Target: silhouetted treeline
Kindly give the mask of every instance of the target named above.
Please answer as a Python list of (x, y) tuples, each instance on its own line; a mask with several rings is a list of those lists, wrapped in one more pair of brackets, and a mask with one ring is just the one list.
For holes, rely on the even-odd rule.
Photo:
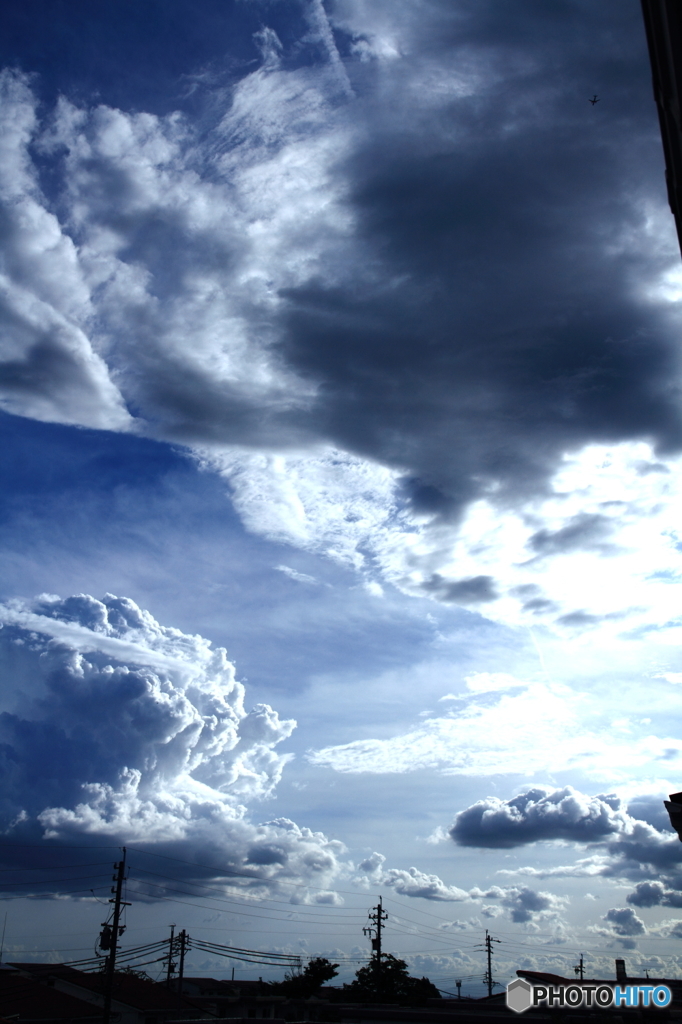
[[(417, 1006), (426, 1004), (427, 1000), (440, 997), (439, 991), (427, 977), (416, 978), (409, 976), (406, 962), (386, 953), (378, 963), (375, 959), (369, 964), (357, 970), (354, 981), (341, 987), (326, 991), (326, 995), (334, 1002), (365, 1002), (398, 1003)], [(288, 973), (283, 982), (270, 984), (271, 991), (291, 998), (308, 998), (316, 993), (322, 985), (337, 975), (338, 964), (332, 964), (327, 958), (315, 958), (306, 965), (305, 969), (297, 973)]]

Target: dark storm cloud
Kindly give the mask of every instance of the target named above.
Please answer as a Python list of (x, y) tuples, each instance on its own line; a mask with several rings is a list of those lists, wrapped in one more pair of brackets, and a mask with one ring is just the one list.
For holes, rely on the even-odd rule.
[[(648, 273), (646, 259), (625, 238), (644, 229), (644, 197), (663, 195), (660, 147), (637, 5), (592, 9), (581, 3), (560, 4), (549, 19), (537, 4), (518, 6), (508, 35), (499, 30), (508, 20), (495, 4), (431, 4), (418, 34), (421, 46), (436, 60), (451, 46), (442, 74), (475, 59), (482, 63), (483, 86), (431, 110), (406, 109), (382, 114), (345, 166), (365, 257), (340, 286), (317, 281), (287, 292), (290, 308), (285, 354), (292, 364), (321, 383), (326, 402), (317, 412), (321, 429), (349, 448), (416, 471), (421, 484), (413, 500), (445, 515), (495, 482), (510, 494), (539, 488), (560, 453), (588, 442), (651, 438), (664, 450), (677, 450), (682, 440), (673, 338), (663, 319), (635, 295), (637, 276)], [(601, 525), (593, 520), (535, 537), (537, 552), (596, 539)], [(581, 86), (590, 65), (599, 68), (605, 103), (593, 111)]]
[(540, 841), (563, 840), (588, 843), (602, 840), (623, 830), (625, 819), (618, 799), (613, 797), (588, 797), (569, 786), (559, 790), (531, 789), (507, 801), (492, 797), (478, 802), (459, 813), (449, 831), (452, 838), (458, 845), (497, 848), (510, 848)]
[[(326, 250), (298, 284), (286, 285), (280, 266), (269, 267), (284, 306), (272, 312), (243, 293), (235, 311), (299, 377), (315, 385), (318, 398), (292, 404), (285, 401), (286, 380), (253, 394), (234, 378), (219, 380), (204, 360), (179, 359), (161, 341), (192, 274), (225, 272), (228, 280), (244, 266), (245, 236), (225, 218), (192, 227), (186, 202), (170, 203), (160, 193), (142, 201), (129, 153), (94, 141), (132, 129), (100, 107), (82, 133), (90, 148), (87, 164), (76, 159), (76, 138), (56, 137), (56, 156), (70, 146), (69, 193), (99, 228), (118, 233), (117, 259), (149, 276), (153, 293), (166, 307), (117, 324), (119, 332), (136, 331), (134, 344), (111, 349), (125, 391), (164, 435), (186, 440), (268, 445), (318, 437), (405, 470), (407, 504), (451, 519), (466, 502), (495, 486), (500, 498), (537, 491), (564, 451), (590, 442), (650, 438), (664, 451), (678, 450), (682, 441), (673, 339), (664, 318), (637, 295), (636, 286), (659, 267), (657, 251), (645, 238), (645, 202), (663, 198), (661, 152), (638, 5), (610, 0), (596, 8), (579, 1), (555, 5), (551, 15), (538, 3), (514, 5), (514, 16), (496, 4), (462, 1), (430, 3), (416, 19), (404, 5), (378, 6), (401, 38), (401, 59), (360, 61), (352, 56), (371, 28), (372, 6), (335, 4), (330, 9), (356, 95), (345, 108), (329, 83), (343, 72), (335, 50), (326, 69), (279, 67), (275, 55), (235, 93), (225, 123), (203, 139), (165, 126), (162, 133), (173, 145), (157, 167), (175, 167), (178, 188), (190, 188), (198, 172), (208, 190), (218, 167), (261, 160), (286, 143), (329, 132), (338, 154), (329, 169), (328, 188), (354, 230), (335, 239), (322, 220), (305, 221), (290, 237), (298, 245), (307, 231), (314, 250), (327, 234)], [(537, 553), (579, 542), (580, 523), (551, 535), (541, 530), (534, 535)], [(139, 119), (132, 127), (143, 164), (152, 123)], [(604, 102), (594, 109), (587, 102), (597, 73)], [(258, 107), (243, 109), (248, 89), (263, 91)], [(287, 122), (293, 96), (301, 112)]]

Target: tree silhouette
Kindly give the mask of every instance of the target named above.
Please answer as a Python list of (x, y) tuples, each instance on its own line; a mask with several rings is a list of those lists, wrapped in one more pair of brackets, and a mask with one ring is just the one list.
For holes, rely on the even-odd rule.
[(426, 977), (414, 978), (409, 975), (406, 962), (389, 954), (384, 954), (378, 964), (376, 960), (358, 970), (353, 983), (344, 986), (344, 995), (356, 1000), (369, 1001), (407, 1002), (413, 1004), (423, 1004), (430, 998), (440, 998), (439, 990)]
[(315, 993), (325, 982), (330, 980), (337, 975), (339, 965), (331, 963), (327, 958), (319, 957), (310, 960), (302, 971), (295, 971), (287, 972), (283, 981), (278, 983), (273, 983), (270, 987), (278, 994), (296, 998), (307, 998)]

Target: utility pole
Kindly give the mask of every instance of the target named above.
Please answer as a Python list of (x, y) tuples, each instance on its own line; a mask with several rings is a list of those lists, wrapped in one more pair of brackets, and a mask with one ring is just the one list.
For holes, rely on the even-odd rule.
[(380, 992), (382, 985), (381, 969), (382, 945), (382, 925), (389, 915), (383, 910), (382, 903), (382, 897), (380, 896), (376, 907), (372, 907), (368, 917), (373, 925), (363, 928), (363, 934), (370, 936), (373, 953), (373, 965), (375, 977), (376, 992)]
[(492, 976), (492, 943), (502, 941), (491, 937), (486, 928), (485, 947), (487, 958), (487, 969), (484, 980), (487, 984), (488, 992), (488, 997), (492, 996), (492, 990), (495, 983)]
[(583, 955), (581, 952), (579, 964), (574, 967), (575, 974), (580, 977), (581, 982), (584, 977), (584, 966)]
[(181, 1005), (182, 999), (182, 995), (184, 971), (184, 966), (185, 954), (188, 943), (188, 937), (186, 931), (183, 929), (178, 936), (180, 948), (178, 984), (178, 990), (179, 1002)]
[[(115, 974), (115, 965), (118, 941), (125, 928), (119, 925), (121, 907), (131, 905), (122, 901), (122, 889), (125, 876), (126, 848), (124, 846), (122, 860), (113, 866), (117, 873), (113, 878), (116, 883), (116, 888), (110, 888), (115, 897), (108, 902), (114, 905), (110, 936), (110, 947), (106, 965), (105, 993), (103, 1015), (103, 1024), (110, 1024), (111, 1016), (111, 1007)], [(107, 929), (107, 923), (103, 927)]]
[(175, 969), (175, 965), (173, 961), (174, 951), (174, 932), (175, 924), (170, 924), (171, 933), (170, 931), (168, 963), (167, 968), (166, 987), (171, 988), (171, 977)]
[(461, 1000), (461, 991), (462, 981), (457, 979), (455, 983), (458, 991), (457, 998)]

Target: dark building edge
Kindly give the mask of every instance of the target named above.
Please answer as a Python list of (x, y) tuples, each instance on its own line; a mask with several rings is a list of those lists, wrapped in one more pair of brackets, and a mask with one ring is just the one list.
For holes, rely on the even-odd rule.
[(675, 219), (679, 245), (682, 253), (682, 10), (682, 0), (641, 0), (652, 72), (654, 96), (658, 111), (666, 168), (666, 180), (669, 204)]

